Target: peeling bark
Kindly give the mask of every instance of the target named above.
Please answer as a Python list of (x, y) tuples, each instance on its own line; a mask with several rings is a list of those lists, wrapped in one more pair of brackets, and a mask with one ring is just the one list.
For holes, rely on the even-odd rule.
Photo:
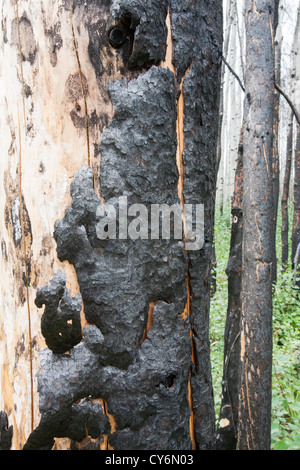
[[(184, 142), (183, 163), (184, 169), (183, 192), (185, 204), (204, 204), (205, 212), (205, 244), (202, 250), (189, 252), (189, 267), (190, 313), (195, 359), (194, 369), (191, 379), (191, 385), (193, 405), (195, 438), (197, 447), (201, 449), (208, 449), (214, 447), (215, 433), (215, 420), (210, 365), (209, 330), (209, 318), (211, 275), (211, 264), (213, 256), (213, 234), (216, 182), (216, 153), (218, 132), (219, 99), (222, 32), (218, 27), (222, 22), (222, 6), (220, 1), (202, 1), (199, 6), (198, 41), (195, 46), (200, 51), (183, 83), (184, 103)], [(213, 17), (210, 11), (214, 11)]]

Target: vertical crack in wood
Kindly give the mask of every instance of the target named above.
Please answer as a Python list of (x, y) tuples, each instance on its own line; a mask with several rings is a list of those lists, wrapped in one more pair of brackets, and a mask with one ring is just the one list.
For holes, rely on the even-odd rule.
[(148, 334), (152, 328), (153, 326), (153, 318), (154, 306), (158, 303), (156, 302), (152, 302), (149, 304), (148, 319), (147, 324), (145, 329), (141, 340), (139, 344), (139, 348), (143, 342), (147, 339)]
[[(177, 101), (177, 140), (178, 138), (177, 154), (176, 158), (179, 175), (178, 186), (178, 194), (182, 211), (185, 249), (188, 257), (188, 252), (186, 248), (187, 240), (187, 226), (184, 205), (184, 197), (183, 193), (184, 183), (184, 166), (183, 162), (184, 142), (184, 103), (183, 84), (186, 76), (190, 70), (190, 66), (186, 71), (184, 76), (181, 81), (180, 86), (180, 95)], [(191, 413), (190, 420), (190, 433), (193, 450), (196, 450), (196, 442), (194, 424), (193, 402), (191, 382), (191, 375), (190, 373), (188, 388), (189, 386), (189, 400)], [(187, 296), (187, 301), (185, 309), (183, 313), (183, 317), (190, 317), (190, 277), (189, 272), (186, 278)], [(192, 346), (192, 361), (195, 365), (194, 345), (193, 332), (191, 327), (190, 334)]]
[(87, 106), (86, 94), (83, 79), (82, 71), (81, 66), (78, 49), (76, 40), (75, 33), (73, 17), (73, 0), (71, 0), (70, 9), (70, 18), (72, 33), (73, 44), (78, 66), (79, 75), (83, 99), (84, 103), (85, 121), (86, 134), (87, 156), (87, 160), (88, 166), (91, 166), (90, 150), (89, 127), (88, 111)]
[[(180, 83), (180, 93), (177, 99), (177, 119), (176, 123), (177, 143), (176, 162), (179, 176), (178, 179), (178, 195), (182, 211), (182, 215), (184, 235), (185, 250), (188, 257), (188, 253), (186, 248), (187, 238), (187, 226), (184, 205), (183, 186), (184, 188), (184, 166), (183, 162), (184, 142), (184, 104), (183, 83), (191, 67), (190, 65), (187, 69)], [(165, 57), (165, 61), (161, 63), (162, 67), (170, 69), (174, 74), (175, 80), (176, 83), (177, 71), (173, 61), (173, 42), (171, 24), (170, 7), (166, 18), (167, 36), (167, 44)], [(190, 434), (193, 450), (196, 450), (196, 442), (194, 424), (193, 402), (191, 382), (191, 373), (190, 373), (188, 385), (188, 392), (190, 408)], [(190, 284), (189, 271), (186, 278), (187, 298), (186, 305), (184, 311), (180, 316), (183, 318), (189, 317), (190, 313)], [(190, 330), (190, 334), (192, 345), (192, 361), (195, 365), (195, 352), (192, 327)]]

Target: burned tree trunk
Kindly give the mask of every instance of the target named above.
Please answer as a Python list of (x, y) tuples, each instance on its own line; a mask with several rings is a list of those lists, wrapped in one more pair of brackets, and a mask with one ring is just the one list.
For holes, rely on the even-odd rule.
[[(276, 282), (277, 278), (277, 264), (276, 241), (276, 236), (277, 222), (280, 184), (279, 179), (280, 162), (279, 153), (279, 122), (280, 100), (280, 96), (279, 92), (275, 90), (274, 103), (273, 128), (273, 147), (272, 170), (273, 192), (274, 215), (273, 224), (273, 282)], [(279, 5), (279, 0), (275, 0), (274, 3), (273, 26), (273, 47), (275, 62), (275, 81), (279, 86), (281, 82), (281, 39), (277, 33), (279, 21), (279, 13), (278, 9)]]
[(191, 395), (195, 441), (196, 448), (205, 450), (213, 448), (215, 439), (215, 416), (210, 364), (209, 321), (211, 277), (211, 264), (213, 257), (213, 248), (215, 201), (217, 173), (216, 168), (216, 153), (218, 134), (218, 124), (220, 92), (220, 77), (222, 46), (222, 32), (218, 29), (222, 21), (222, 2), (218, 0), (203, 0), (194, 6), (199, 15), (199, 54), (183, 84), (184, 112), (184, 141), (183, 164), (184, 173), (183, 182), (183, 199), (185, 204), (204, 204), (204, 247), (199, 251), (193, 250), (188, 253), (189, 272), (188, 279), (189, 304), (193, 352), (193, 371), (191, 377)]
[[(295, 124), (295, 139), (294, 170), (294, 209), (292, 233), (292, 263), (294, 266), (296, 253), (300, 242), (300, 125), (299, 118)], [(293, 82), (292, 99), (299, 115), (300, 103), (300, 66), (299, 62), (300, 46), (300, 8), (299, 6), (298, 11), (297, 21), (294, 38), (294, 50), (293, 73), (294, 78)], [(297, 283), (300, 290), (300, 282)], [(297, 267), (293, 267), (297, 270)]]
[(239, 403), (239, 430), (238, 443), (239, 449), (268, 449), (270, 445), (272, 354), (272, 282), (274, 243), (273, 238), (274, 206), (273, 199), (272, 174), (274, 86), (274, 58), (271, 27), (274, 9), (267, 0), (254, 1), (246, 0), (246, 58), (245, 107), (244, 111), (245, 125), (244, 129), (243, 206), (244, 223), (243, 232), (243, 270), (242, 293), (241, 354), (241, 379)]
[(13, 426), (9, 426), (8, 421), (8, 419), (6, 413), (2, 412), (0, 412), (0, 451), (9, 450), (10, 451), (13, 432)]
[(288, 210), (290, 189), (291, 171), (292, 164), (293, 146), (293, 112), (290, 115), (290, 122), (288, 130), (287, 140), (286, 157), (284, 178), (281, 204), (282, 218), (281, 238), (282, 244), (282, 265), (283, 269), (286, 269), (288, 263), (289, 257), (289, 214)]
[[(1, 288), (1, 408), (5, 411), (14, 429), (12, 449), (38, 449), (209, 449), (214, 447), (214, 408), (210, 368), (209, 321), (210, 275), (216, 181), (216, 156), (222, 36), (222, 2), (218, 0), (149, 0), (145, 1), (109, 0), (84, 2), (80, 0), (57, 0), (50, 2), (16, 0), (2, 3), (1, 63), (6, 73), (0, 77), (4, 95), (1, 131), (4, 144), (0, 176), (6, 192), (1, 204), (2, 283)], [(179, 206), (183, 237), (153, 237), (148, 222), (152, 206)], [(196, 239), (189, 239), (187, 204), (204, 207), (205, 234), (196, 232)], [(170, 225), (175, 229), (175, 212)]]
[[(297, 257), (296, 256), (298, 248), (300, 244), (300, 126), (296, 123), (296, 138), (294, 166), (294, 212), (292, 234), (292, 264), (295, 272), (300, 272), (300, 268), (296, 265), (295, 265)], [(297, 280), (296, 284), (300, 290), (300, 282)], [(298, 259), (298, 265), (299, 263), (299, 257)]]
[(226, 271), (228, 278), (228, 304), (224, 338), (224, 354), (222, 388), (222, 398), (217, 435), (217, 449), (222, 450), (236, 450), (238, 435), (238, 414), (240, 371), (240, 335), (241, 317), (242, 259), (243, 220), (243, 129), (242, 127), (240, 140), (238, 158), (235, 179), (235, 187), (233, 196), (231, 210), (232, 219), (231, 236), (230, 253)]

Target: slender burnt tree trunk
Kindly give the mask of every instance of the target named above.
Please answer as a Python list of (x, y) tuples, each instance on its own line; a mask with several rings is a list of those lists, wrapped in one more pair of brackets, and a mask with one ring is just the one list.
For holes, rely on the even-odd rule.
[(270, 445), (271, 411), (272, 343), (272, 281), (274, 245), (273, 235), (274, 215), (272, 176), (274, 85), (274, 57), (272, 39), (272, 18), (274, 14), (274, 4), (266, 0), (255, 1), (247, 0), (245, 13), (246, 17), (246, 58), (245, 107), (244, 111), (245, 125), (244, 131), (243, 202), (244, 225), (243, 230), (243, 271), (242, 294), (241, 349), (241, 378), (239, 404), (239, 430), (238, 443), (239, 449), (268, 449)]
[[(294, 215), (293, 219), (292, 240), (292, 260), (293, 268), (297, 271), (299, 267), (295, 265), (296, 254), (300, 243), (300, 126), (296, 124), (297, 128), (296, 133), (296, 138), (294, 166)], [(300, 282), (297, 280), (296, 284), (300, 290)], [(299, 264), (299, 258), (298, 260), (298, 266)], [(299, 270), (300, 273), (300, 267)]]
[[(273, 232), (273, 282), (276, 282), (277, 276), (277, 264), (276, 241), (277, 218), (278, 214), (279, 192), (280, 181), (279, 174), (280, 165), (279, 148), (279, 122), (280, 100), (280, 96), (279, 92), (275, 90), (274, 103), (273, 132), (273, 147), (272, 170), (273, 192), (274, 209)], [(281, 82), (281, 38), (275, 40), (279, 22), (279, 13), (278, 8), (279, 4), (279, 0), (274, 0), (273, 39), (273, 46), (275, 62), (275, 81), (279, 86)]]
[[(1, 408), (3, 412), (1, 426), (6, 440), (11, 438), (11, 428), (6, 424), (13, 425), (12, 449), (187, 449), (210, 449), (214, 447), (215, 421), (210, 363), (209, 310), (216, 175), (216, 157), (222, 38), (222, 0), (94, 0), (6, 1), (2, 2), (2, 31), (0, 48), (2, 104), (1, 135), (3, 142), (0, 170), (1, 185), (4, 189), (0, 212), (2, 256), (1, 261)], [(148, 226), (144, 232), (135, 231), (136, 240), (124, 232), (127, 226), (117, 225), (117, 237), (110, 237), (109, 213), (124, 211), (125, 198), (129, 208), (141, 203), (149, 212), (153, 204), (180, 204), (182, 220), (186, 222), (185, 204), (204, 204), (205, 237), (202, 249), (194, 251), (187, 248), (186, 230), (182, 239), (153, 239)], [(106, 239), (98, 238), (99, 225), (109, 232)], [(137, 226), (138, 208), (127, 218)]]
[(237, 446), (238, 430), (238, 411), (240, 368), (240, 341), (241, 307), (242, 267), (243, 212), (242, 204), (243, 198), (243, 128), (242, 128), (240, 140), (237, 165), (235, 177), (235, 187), (232, 202), (231, 212), (232, 218), (230, 254), (226, 270), (228, 278), (228, 305), (224, 339), (224, 354), (223, 369), (222, 392), (222, 400), (217, 435), (217, 448), (220, 450), (235, 450)]
[(282, 244), (282, 265), (283, 269), (286, 269), (289, 259), (289, 211), (288, 213), (289, 203), (290, 184), (291, 176), (292, 159), (293, 151), (293, 112), (290, 115), (290, 123), (288, 127), (287, 143), (286, 154), (285, 171), (284, 175), (283, 190), (281, 203), (282, 219), (281, 238)]

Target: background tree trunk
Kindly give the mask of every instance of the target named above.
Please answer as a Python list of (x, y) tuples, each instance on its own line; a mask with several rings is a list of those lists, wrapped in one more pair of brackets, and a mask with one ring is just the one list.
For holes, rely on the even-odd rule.
[[(2, 256), (1, 271), (1, 404), (14, 430), (12, 448), (40, 449), (95, 448), (110, 449), (208, 449), (214, 446), (214, 407), (210, 368), (209, 321), (210, 275), (216, 183), (216, 156), (222, 37), (222, 2), (218, 0), (133, 2), (124, 0), (31, 2), (16, 0), (2, 3), (1, 72), (2, 104), (1, 131), (3, 146), (0, 176), (5, 191), (0, 210)], [(184, 213), (184, 203), (205, 204), (205, 245), (200, 252), (189, 252), (176, 240), (100, 240), (96, 238), (97, 208), (109, 202), (119, 209), (118, 197), (127, 195), (128, 204), (141, 203), (145, 205), (180, 202)]]
[(235, 188), (232, 201), (231, 213), (232, 217), (230, 252), (226, 272), (228, 279), (228, 304), (224, 338), (224, 353), (223, 368), (222, 391), (222, 400), (219, 418), (217, 437), (217, 449), (222, 450), (236, 450), (237, 446), (238, 432), (239, 422), (238, 421), (240, 368), (240, 337), (241, 317), (242, 259), (243, 221), (243, 136), (244, 131), (242, 127), (239, 148), (239, 152), (235, 180)]
[(282, 197), (281, 205), (282, 217), (282, 227), (281, 231), (282, 249), (282, 265), (283, 269), (286, 269), (288, 263), (289, 257), (289, 201), (290, 185), (292, 164), (293, 146), (293, 121), (294, 117), (291, 111), (287, 140), (286, 158), (284, 179)]
[[(292, 235), (292, 264), (294, 264), (296, 254), (298, 246), (300, 243), (300, 127), (299, 123), (295, 123), (295, 145), (294, 149), (295, 153), (294, 160), (294, 209)], [(300, 6), (298, 10), (297, 22), (294, 39), (295, 38), (293, 69), (293, 81), (292, 100), (299, 114), (300, 107), (300, 65), (299, 61), (300, 49)], [(300, 282), (297, 283), (300, 290)]]
[[(300, 126), (296, 123), (296, 140), (295, 147), (294, 184), (294, 215), (293, 219), (292, 240), (292, 264), (295, 270), (299, 269), (295, 264), (296, 255), (298, 247), (300, 243)], [(300, 290), (300, 282), (297, 280), (296, 284)]]
[(272, 354), (272, 300), (273, 240), (272, 236), (274, 219), (273, 212), (272, 172), (274, 88), (274, 55), (271, 26), (275, 8), (270, 9), (270, 3), (264, 0), (254, 2), (246, 0), (246, 58), (244, 156), (243, 179), (244, 184), (243, 201), (244, 224), (243, 229), (243, 267), (242, 300), (241, 353), (241, 381), (239, 403), (239, 420), (240, 424), (238, 441), (239, 449), (268, 449), (270, 445)]
[[(243, 116), (243, 106), (244, 94), (236, 78), (224, 63), (224, 77), (222, 78), (223, 108), (223, 114), (220, 132), (220, 142), (219, 147), (222, 151), (219, 165), (218, 186), (218, 204), (222, 210), (229, 206), (234, 189), (234, 184), (235, 172), (238, 156), (238, 151), (240, 132)], [(224, 49), (224, 58), (240, 78), (242, 82), (244, 78), (244, 0), (230, 0), (227, 8), (228, 14), (226, 17), (226, 23)]]

